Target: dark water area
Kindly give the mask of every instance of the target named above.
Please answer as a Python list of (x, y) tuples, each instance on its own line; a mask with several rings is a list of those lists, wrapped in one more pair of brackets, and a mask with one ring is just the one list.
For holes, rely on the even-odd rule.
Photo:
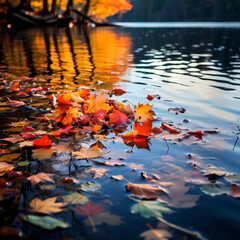
[[(132, 150), (111, 132), (104, 143), (113, 159), (124, 158), (125, 166), (105, 167), (108, 171), (107, 175), (99, 179), (89, 179), (81, 171), (74, 175), (81, 183), (92, 181), (102, 186), (96, 193), (87, 193), (88, 198), (95, 203), (105, 204), (107, 211), (114, 215), (120, 216), (122, 220), (109, 218), (117, 224), (101, 223), (97, 226), (97, 232), (93, 232), (87, 221), (85, 216), (75, 216), (69, 209), (56, 215), (71, 226), (63, 230), (45, 231), (20, 220), (19, 215), (26, 214), (28, 205), (32, 198), (44, 194), (52, 196), (56, 193), (60, 198), (73, 190), (69, 187), (57, 186), (55, 191), (38, 187), (25, 189), (25, 195), (20, 197), (20, 205), (17, 210), (9, 210), (9, 214), (14, 214), (7, 223), (21, 231), (26, 239), (143, 239), (142, 233), (152, 228), (167, 231), (166, 239), (196, 239), (194, 236), (166, 225), (154, 218), (145, 218), (140, 215), (131, 213), (132, 206), (137, 203), (127, 197), (131, 195), (125, 188), (126, 182), (113, 180), (110, 176), (121, 174), (131, 182), (143, 184), (147, 182), (141, 176), (141, 172), (158, 175), (160, 183), (166, 187), (168, 195), (162, 198), (173, 212), (162, 216), (168, 221), (183, 228), (200, 233), (204, 238), (224, 240), (238, 239), (240, 219), (240, 190), (238, 186), (240, 179), (240, 143), (237, 139), (240, 111), (240, 42), (240, 28), (145, 28), (137, 27), (81, 29), (77, 27), (66, 29), (29, 29), (21, 31), (0, 29), (0, 73), (9, 73), (9, 80), (15, 80), (24, 77), (35, 78), (31, 85), (71, 90), (80, 85), (91, 86), (98, 89), (110, 90), (114, 88), (121, 88), (128, 93), (118, 97), (118, 101), (128, 100), (135, 105), (139, 103), (148, 104), (147, 95), (161, 95), (161, 100), (155, 99), (150, 103), (157, 119), (153, 125), (159, 127), (162, 122), (171, 122), (183, 131), (187, 130), (204, 132), (202, 139), (195, 138), (179, 139), (174, 135), (154, 136), (150, 139), (149, 149), (139, 149), (135, 146)], [(33, 168), (44, 171), (48, 168), (58, 176), (68, 176), (69, 166), (63, 162), (69, 160), (68, 139), (60, 139), (56, 145), (65, 146), (56, 154), (47, 160), (39, 160), (39, 153), (35, 152)], [(1, 138), (7, 137), (11, 131), (7, 131), (9, 122), (14, 122), (15, 115), (3, 107), (0, 112)], [(49, 101), (42, 99), (35, 103), (30, 97), (25, 97), (33, 105), (44, 110)], [(143, 164), (145, 169), (134, 171), (127, 165), (131, 163)], [(167, 109), (177, 107), (187, 109), (184, 113), (175, 114)], [(1, 89), (0, 102), (6, 101), (10, 94)], [(222, 169), (223, 175), (218, 168), (209, 173), (208, 164)], [(21, 148), (12, 145), (11, 149), (16, 153), (21, 152)], [(82, 169), (89, 165), (88, 161), (77, 166)], [(87, 146), (86, 141), (77, 146)], [(95, 142), (89, 137), (90, 144)]]

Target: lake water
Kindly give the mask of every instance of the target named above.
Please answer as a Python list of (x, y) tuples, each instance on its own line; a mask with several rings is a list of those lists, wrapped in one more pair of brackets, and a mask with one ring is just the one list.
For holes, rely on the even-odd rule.
[[(238, 133), (240, 110), (240, 29), (239, 23), (213, 24), (155, 24), (126, 24), (122, 27), (91, 28), (87, 31), (77, 27), (66, 29), (29, 29), (20, 31), (0, 29), (0, 72), (10, 74), (10, 79), (25, 77), (36, 78), (35, 84), (51, 87), (57, 85), (71, 89), (80, 85), (91, 85), (98, 89), (110, 90), (114, 88), (121, 88), (128, 93), (118, 97), (118, 101), (127, 99), (133, 105), (150, 103), (146, 98), (149, 95), (158, 95), (162, 98), (150, 102), (157, 118), (153, 125), (159, 127), (163, 121), (172, 123), (179, 128), (191, 131), (206, 131), (201, 139), (192, 137), (186, 140), (171, 139), (168, 135), (165, 139), (157, 136), (151, 139), (150, 150), (134, 148), (130, 153), (131, 148), (120, 141), (113, 141), (113, 132), (108, 137), (108, 141), (104, 142), (113, 158), (123, 157), (126, 163), (144, 164), (144, 169), (134, 171), (127, 166), (115, 167), (107, 167), (108, 175), (94, 181), (102, 185), (97, 194), (90, 193), (89, 197), (93, 202), (104, 203), (110, 213), (121, 217), (123, 222), (114, 226), (104, 223), (97, 226), (98, 233), (92, 232), (92, 228), (83, 222), (86, 217), (72, 215), (70, 210), (58, 215), (71, 225), (67, 230), (41, 231), (37, 228), (22, 222), (17, 216), (8, 224), (22, 231), (25, 238), (49, 239), (54, 238), (61, 239), (143, 239), (139, 234), (150, 229), (149, 225), (155, 229), (166, 230), (169, 234), (168, 239), (195, 239), (193, 236), (165, 225), (153, 218), (147, 219), (138, 214), (132, 214), (131, 209), (135, 202), (128, 198), (131, 194), (125, 190), (126, 182), (113, 180), (109, 176), (121, 174), (133, 183), (147, 183), (141, 176), (141, 171), (159, 176), (161, 183), (165, 182), (169, 195), (164, 199), (173, 213), (164, 215), (164, 219), (180, 227), (200, 233), (206, 239), (230, 240), (237, 239), (240, 232), (240, 196), (238, 186), (240, 179), (240, 144), (233, 132)], [(0, 137), (6, 137), (7, 122), (14, 121), (14, 115), (10, 113), (8, 118), (4, 111), (1, 115), (2, 123)], [(216, 169), (209, 176), (206, 168), (209, 164), (224, 169), (224, 176), (218, 174)], [(60, 175), (66, 173), (54, 161), (51, 165)], [(186, 108), (184, 113), (175, 114), (168, 108)], [(22, 199), (18, 211), (22, 214), (27, 211)], [(5, 101), (6, 92), (1, 91), (1, 101)], [(71, 188), (61, 188), (61, 195), (65, 191), (71, 192)], [(28, 189), (29, 202), (34, 194)], [(43, 193), (38, 189), (38, 197)], [(230, 174), (237, 174), (234, 178)], [(82, 181), (87, 181), (84, 177)]]

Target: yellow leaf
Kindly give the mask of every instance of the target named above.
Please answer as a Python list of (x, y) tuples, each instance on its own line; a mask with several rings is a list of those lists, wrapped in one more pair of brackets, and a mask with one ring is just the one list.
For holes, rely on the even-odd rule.
[(64, 211), (65, 210), (60, 208), (63, 207), (67, 205), (69, 203), (60, 202), (56, 202), (56, 197), (52, 197), (45, 200), (42, 200), (38, 198), (33, 199), (30, 204), (31, 208), (32, 208), (31, 211), (40, 213), (49, 214), (56, 213)]
[(156, 119), (154, 118), (153, 117), (149, 112), (150, 111), (152, 106), (148, 104), (144, 105), (142, 104), (138, 104), (138, 106), (136, 110), (135, 117), (135, 121), (138, 122), (144, 122), (149, 120), (152, 121)]
[(88, 113), (93, 113), (97, 112), (97, 111), (102, 109), (108, 111), (112, 108), (105, 102), (107, 100), (107, 96), (109, 96), (105, 93), (99, 92), (97, 96), (91, 95), (89, 101), (89, 106), (87, 111), (85, 112)]

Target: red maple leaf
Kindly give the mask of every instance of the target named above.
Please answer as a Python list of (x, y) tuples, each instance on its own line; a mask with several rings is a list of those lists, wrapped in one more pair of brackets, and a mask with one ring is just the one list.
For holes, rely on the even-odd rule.
[(86, 216), (95, 215), (99, 213), (103, 212), (104, 209), (102, 204), (98, 204), (94, 205), (91, 201), (89, 201), (83, 206), (78, 205), (74, 208), (71, 209), (75, 212), (76, 215)]
[(113, 124), (118, 127), (119, 126), (121, 126), (127, 123), (128, 119), (128, 118), (125, 114), (120, 112), (119, 110), (115, 110), (110, 116), (109, 122), (107, 123), (112, 124)]
[(47, 135), (43, 136), (42, 138), (38, 139), (32, 141), (34, 146), (36, 147), (40, 147), (51, 146), (52, 144), (51, 140), (47, 137), (49, 136)]

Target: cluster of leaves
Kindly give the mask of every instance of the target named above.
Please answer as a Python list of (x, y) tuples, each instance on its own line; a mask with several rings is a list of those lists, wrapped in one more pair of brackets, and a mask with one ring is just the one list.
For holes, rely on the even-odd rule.
[[(1, 100), (1, 109), (3, 113), (13, 109), (17, 112), (24, 112), (24, 119), (10, 123), (10, 136), (1, 138), (0, 175), (0, 202), (12, 196), (18, 194), (23, 194), (19, 189), (30, 180), (32, 188), (38, 187), (50, 194), (32, 198), (29, 202), (28, 212), (23, 215), (22, 219), (44, 229), (51, 230), (57, 227), (66, 228), (70, 225), (56, 217), (46, 216), (59, 213), (66, 210), (72, 211), (76, 215), (85, 216), (85, 223), (91, 226), (93, 231), (97, 231), (96, 226), (105, 223), (109, 225), (123, 224), (121, 217), (110, 212), (110, 204), (105, 202), (94, 204), (94, 194), (101, 189), (101, 185), (95, 181), (107, 175), (109, 167), (126, 165), (135, 170), (144, 170), (144, 164), (126, 163), (123, 158), (113, 159), (102, 142), (106, 141), (121, 142), (132, 148), (127, 152), (132, 153), (134, 148), (150, 150), (150, 142), (151, 138), (173, 141), (183, 144), (190, 144), (202, 141), (203, 136), (215, 131), (193, 131), (176, 127), (171, 123), (163, 122), (159, 123), (154, 117), (155, 114), (150, 103), (134, 105), (126, 101), (120, 102), (116, 100), (114, 96), (120, 96), (126, 93), (123, 89), (114, 89), (108, 92), (82, 87), (59, 93), (54, 89), (44, 88), (35, 85), (28, 87), (32, 79), (25, 78), (10, 84), (6, 80), (1, 88), (17, 100)], [(173, 213), (172, 207), (180, 207), (175, 200), (173, 182), (161, 181), (162, 177), (155, 174), (141, 173), (141, 178), (145, 179), (146, 183), (142, 184), (131, 182), (122, 175), (112, 175), (111, 178), (118, 181), (127, 181), (126, 190), (131, 193), (130, 199), (138, 203), (133, 205), (131, 210), (133, 214), (139, 213), (142, 217), (163, 220), (163, 215)], [(156, 239), (172, 237), (168, 231), (149, 228), (151, 229), (140, 235), (148, 239), (154, 235)], [(30, 106), (32, 99), (44, 99), (44, 105), (48, 106), (51, 110), (40, 109)], [(40, 172), (35, 170), (36, 163), (41, 163), (45, 160), (50, 160), (47, 171)], [(207, 170), (212, 178), (217, 170), (210, 167), (204, 169), (205, 174), (208, 178)], [(239, 197), (236, 192), (240, 192), (237, 186), (232, 185), (230, 196)], [(172, 108), (168, 110), (178, 114), (186, 112), (184, 108)], [(158, 95), (147, 95), (147, 101), (160, 100)], [(22, 152), (8, 150), (13, 146), (18, 146)], [(163, 160), (171, 160), (170, 156), (166, 155)], [(202, 190), (206, 193), (206, 186), (202, 186)], [(62, 190), (66, 185), (68, 190), (63, 192)], [(68, 177), (64, 176), (67, 171)]]

